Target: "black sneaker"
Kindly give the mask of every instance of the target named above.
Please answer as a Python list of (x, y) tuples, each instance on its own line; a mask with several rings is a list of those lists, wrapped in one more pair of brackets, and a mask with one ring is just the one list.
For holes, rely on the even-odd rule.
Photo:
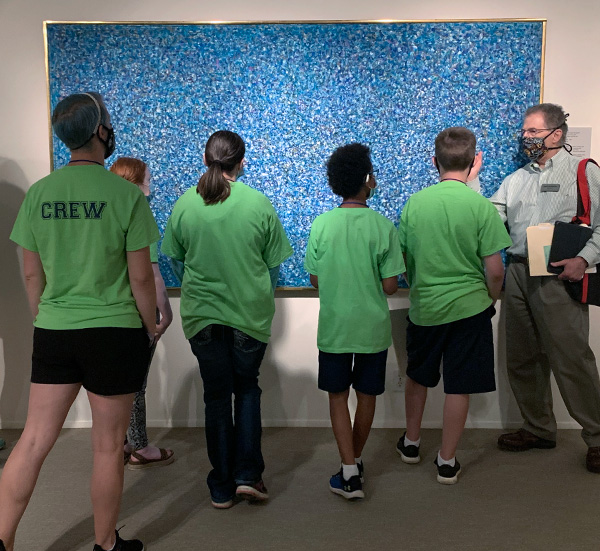
[[(136, 539), (132, 540), (123, 540), (119, 535), (119, 531), (115, 529), (116, 537), (116, 542), (113, 551), (144, 551), (144, 546), (141, 541)], [(95, 543), (93, 551), (106, 551), (99, 545)]]
[(451, 466), (447, 464), (438, 465), (437, 456), (433, 463), (437, 466), (438, 471), (437, 480), (440, 484), (451, 485), (458, 483), (458, 476), (461, 472), (461, 468), (459, 462), (455, 458), (455, 465)]
[(358, 470), (361, 483), (363, 484), (365, 483), (364, 474), (364, 466), (362, 461), (359, 463), (357, 463)]
[(343, 472), (341, 469), (339, 472), (331, 477), (329, 487), (332, 492), (342, 496), (347, 499), (355, 499), (364, 498), (364, 493), (362, 489), (362, 483), (359, 475), (352, 476), (348, 481), (343, 478)]
[(421, 459), (419, 453), (419, 446), (411, 445), (405, 446), (406, 431), (398, 442), (396, 448), (397, 453), (400, 454), (402, 461), (408, 464), (414, 464), (419, 463)]

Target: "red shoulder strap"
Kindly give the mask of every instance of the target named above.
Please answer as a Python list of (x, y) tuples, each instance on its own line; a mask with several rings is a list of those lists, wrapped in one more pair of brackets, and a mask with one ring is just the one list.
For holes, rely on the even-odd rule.
[(580, 161), (577, 172), (578, 198), (577, 213), (575, 217), (573, 217), (572, 222), (580, 224), (585, 224), (590, 225), (590, 218), (591, 204), (588, 183), (586, 173), (586, 169), (588, 162), (598, 165), (593, 159), (589, 158)]

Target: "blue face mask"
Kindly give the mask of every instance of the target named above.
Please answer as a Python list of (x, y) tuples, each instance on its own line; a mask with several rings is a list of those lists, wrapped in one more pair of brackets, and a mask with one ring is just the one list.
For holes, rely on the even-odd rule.
[(155, 196), (154, 191), (151, 191), (146, 197), (146, 199), (148, 202), (150, 204), (152, 200), (153, 200)]

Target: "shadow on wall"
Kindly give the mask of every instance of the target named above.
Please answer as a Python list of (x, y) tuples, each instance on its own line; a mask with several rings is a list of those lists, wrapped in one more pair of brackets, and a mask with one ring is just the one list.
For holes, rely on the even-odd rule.
[(22, 427), (26, 418), (30, 373), (33, 326), (21, 273), (18, 246), (8, 239), (29, 183), (20, 167), (13, 161), (0, 157), (0, 304), (2, 311), (0, 318), (0, 371), (4, 371), (3, 383), (0, 395), (0, 423), (5, 427)]

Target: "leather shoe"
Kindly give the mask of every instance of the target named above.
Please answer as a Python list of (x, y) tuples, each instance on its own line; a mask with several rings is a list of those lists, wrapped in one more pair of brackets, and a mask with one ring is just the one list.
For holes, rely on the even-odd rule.
[(588, 471), (595, 473), (600, 473), (600, 447), (599, 446), (595, 447), (589, 447), (586, 457), (586, 466)]
[[(524, 451), (534, 448), (545, 449), (551, 449), (556, 447), (556, 441), (541, 438), (524, 429), (519, 429), (517, 432), (504, 434), (498, 438), (498, 447), (502, 450), (515, 452)], [(598, 458), (598, 467), (600, 470), (600, 452)]]

